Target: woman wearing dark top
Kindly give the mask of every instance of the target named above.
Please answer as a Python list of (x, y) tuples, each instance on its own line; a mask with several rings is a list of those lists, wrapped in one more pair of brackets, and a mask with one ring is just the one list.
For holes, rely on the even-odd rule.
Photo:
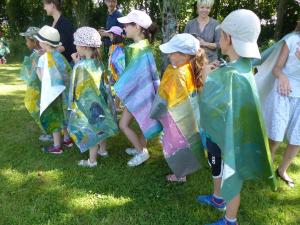
[(198, 17), (188, 22), (185, 28), (184, 32), (192, 34), (197, 37), (200, 41), (201, 46), (205, 51), (210, 62), (216, 61), (218, 58), (218, 52), (220, 35), (220, 31), (215, 29), (219, 23), (214, 19), (208, 16), (214, 3), (214, 0), (197, 0), (197, 9)]
[(44, 0), (44, 9), (47, 13), (48, 16), (52, 16), (54, 20), (52, 26), (53, 27), (57, 29), (60, 35), (60, 39), (62, 43), (63, 44), (56, 49), (63, 54), (68, 61), (68, 62), (72, 62), (71, 54), (72, 55), (75, 51), (76, 53), (76, 49), (73, 43), (73, 38), (74, 28), (70, 21), (68, 20), (61, 14), (62, 0)]

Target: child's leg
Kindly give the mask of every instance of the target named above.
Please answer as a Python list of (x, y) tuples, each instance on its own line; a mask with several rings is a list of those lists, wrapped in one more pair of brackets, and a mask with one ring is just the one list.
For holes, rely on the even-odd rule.
[(272, 139), (269, 139), (269, 143), (271, 154), (271, 155), (273, 162), (275, 158), (275, 154), (281, 142), (270, 140)]
[(64, 135), (63, 144), (65, 147), (72, 147), (73, 145), (73, 141), (71, 139), (66, 127), (64, 127), (63, 130)]
[(64, 140), (69, 140), (70, 138), (70, 136), (66, 127), (64, 127), (63, 130), (64, 136)]
[(228, 204), (227, 202), (226, 216), (225, 214), (226, 218), (226, 219), (230, 221), (230, 220), (234, 221), (234, 220), (236, 221), (238, 211), (240, 204), (240, 193), (234, 197)]
[(214, 187), (213, 188), (213, 194), (211, 195), (201, 195), (197, 197), (197, 201), (202, 204), (213, 206), (213, 207), (223, 211), (226, 209), (226, 205), (221, 195), (221, 185), (223, 170), (223, 162), (221, 156), (221, 151), (217, 144), (216, 144), (209, 139), (207, 138), (206, 142), (208, 151), (208, 160), (211, 167), (212, 174), (213, 178)]
[(141, 145), (140, 139), (137, 135), (129, 126), (130, 123), (133, 118), (132, 114), (125, 108), (125, 109), (123, 112), (122, 116), (120, 120), (119, 125), (120, 128), (127, 137), (134, 147), (136, 149), (139, 151), (142, 151), (143, 147), (144, 147), (142, 143)]
[(106, 149), (107, 144), (106, 140), (102, 141), (101, 141), (99, 145), (98, 154), (103, 157), (108, 157), (108, 153)]
[(139, 140), (143, 147), (144, 148), (146, 148), (147, 144), (147, 140), (145, 138), (143, 134), (142, 133), (139, 137)]
[(287, 180), (290, 181), (292, 181), (292, 179), (288, 176), (286, 172), (293, 159), (294, 159), (299, 151), (300, 146), (293, 145), (289, 144), (285, 152), (284, 153), (283, 160), (281, 164), (278, 168), (278, 171), (280, 175), (281, 176)]
[(80, 160), (78, 163), (79, 166), (88, 167), (93, 168), (91, 167), (96, 167), (97, 165), (97, 158), (98, 144), (94, 146), (89, 149), (89, 159), (87, 160)]
[(89, 159), (91, 163), (93, 163), (97, 162), (97, 157), (98, 145), (95, 146), (90, 148), (89, 153)]
[(59, 129), (57, 132), (56, 130), (53, 134), (53, 138), (54, 146), (56, 147), (61, 146), (61, 132)]
[(100, 147), (100, 151), (106, 151), (107, 142), (108, 141), (104, 140), (100, 142), (99, 147)]

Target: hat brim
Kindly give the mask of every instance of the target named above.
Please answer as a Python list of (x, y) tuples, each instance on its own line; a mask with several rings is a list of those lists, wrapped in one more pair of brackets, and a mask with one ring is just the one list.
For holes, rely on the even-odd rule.
[(49, 41), (41, 39), (39, 36), (35, 35), (33, 37), (39, 41), (39, 42), (48, 44), (49, 45), (54, 47), (58, 47), (62, 45), (62, 43), (60, 42), (57, 44), (52, 43)]
[(166, 54), (168, 54), (178, 52), (178, 49), (175, 49), (173, 46), (172, 47), (168, 41), (167, 43), (165, 43), (159, 46), (159, 48), (161, 51), (162, 52)]
[(101, 42), (99, 45), (87, 45), (87, 44), (74, 41), (73, 44), (76, 46), (87, 47), (96, 48), (100, 48), (102, 44)]
[(257, 43), (249, 42), (242, 41), (235, 38), (231, 36), (233, 47), (235, 51), (236, 51), (239, 56), (248, 58), (252, 58), (261, 59), (261, 57)]
[(127, 16), (123, 16), (125, 17), (121, 17), (117, 18), (118, 22), (123, 23), (121, 24), (126, 24), (134, 22), (135, 21), (130, 20)]

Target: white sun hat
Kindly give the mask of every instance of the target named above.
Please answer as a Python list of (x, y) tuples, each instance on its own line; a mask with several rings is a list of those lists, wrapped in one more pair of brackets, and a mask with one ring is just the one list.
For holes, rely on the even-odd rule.
[(258, 38), (261, 31), (261, 27), (259, 18), (255, 13), (250, 10), (244, 9), (239, 9), (230, 13), (216, 29), (221, 28), (224, 32), (229, 34), (231, 36), (233, 47), (238, 54), (243, 57), (252, 58), (256, 58), (260, 59), (261, 57), (257, 43)]
[(139, 10), (132, 10), (129, 14), (123, 17), (121, 17), (117, 19), (120, 23), (125, 24), (131, 23), (135, 23), (142, 27), (142, 28), (147, 29), (151, 26), (152, 22), (152, 21), (149, 15), (146, 14), (146, 12)]
[(74, 45), (81, 46), (91, 47), (95, 48), (99, 48), (101, 45), (101, 37), (97, 30), (91, 27), (82, 27), (78, 29), (77, 29), (75, 33), (74, 34)]
[(60, 35), (57, 29), (54, 28), (46, 25), (42, 27), (34, 37), (40, 42), (45, 43), (51, 46), (56, 47), (62, 45), (62, 44), (60, 41)]
[(181, 34), (177, 34), (171, 38), (171, 40), (159, 46), (160, 49), (163, 53), (168, 54), (176, 52), (179, 52), (190, 55), (196, 55), (197, 53), (200, 48), (200, 41), (192, 35), (187, 33), (183, 33)]

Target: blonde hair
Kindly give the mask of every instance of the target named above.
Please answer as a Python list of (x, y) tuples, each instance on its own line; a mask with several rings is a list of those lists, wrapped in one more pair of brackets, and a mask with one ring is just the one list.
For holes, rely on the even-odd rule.
[(214, 0), (197, 0), (197, 6), (207, 6), (212, 7), (214, 3)]
[(197, 88), (202, 89), (202, 88), (204, 84), (206, 75), (205, 73), (205, 69), (208, 64), (208, 60), (205, 53), (204, 49), (200, 48), (197, 53), (191, 61), (191, 63), (193, 74), (194, 82)]

